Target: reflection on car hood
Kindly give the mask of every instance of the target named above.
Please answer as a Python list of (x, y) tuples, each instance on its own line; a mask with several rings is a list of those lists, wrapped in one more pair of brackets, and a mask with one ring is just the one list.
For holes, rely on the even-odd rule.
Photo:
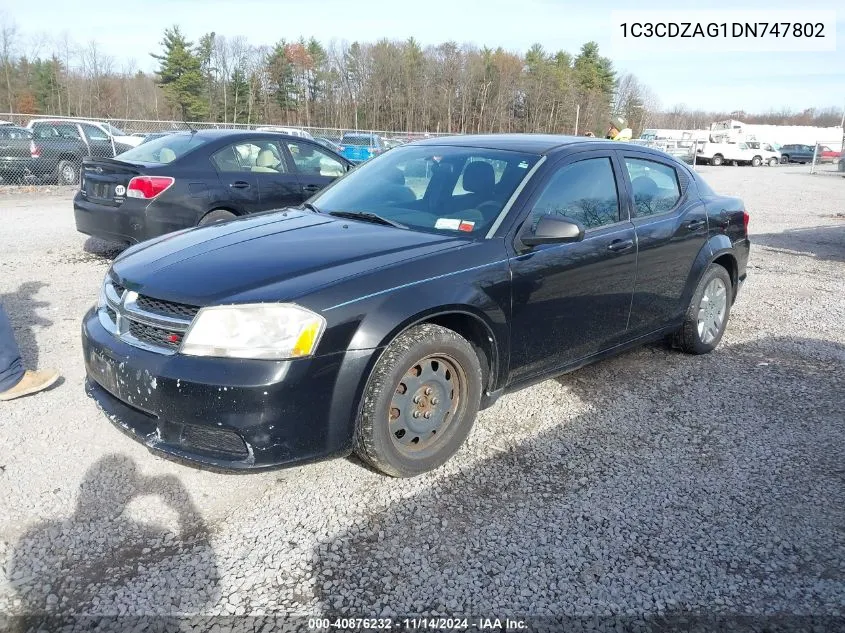
[(298, 210), (287, 210), (174, 233), (136, 245), (114, 261), (113, 270), (124, 285), (138, 292), (162, 299), (197, 305), (206, 305), (233, 300), (289, 300), (344, 278), (465, 243), (464, 239), (342, 219)]

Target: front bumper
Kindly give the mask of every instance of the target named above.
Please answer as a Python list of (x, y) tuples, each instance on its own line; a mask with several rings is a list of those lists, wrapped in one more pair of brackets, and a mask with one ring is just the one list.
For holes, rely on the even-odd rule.
[(262, 361), (163, 355), (136, 348), (114, 337), (103, 328), (93, 307), (83, 319), (82, 337), (86, 374), (86, 391), (120, 429), (152, 449), (195, 464), (227, 470), (248, 470), (301, 463), (351, 453), (358, 393), (372, 350), (349, 352), (292, 361)]
[(89, 199), (78, 192), (74, 199), (74, 212), (76, 227), (79, 232), (109, 241), (133, 244), (191, 226), (177, 216), (170, 220), (163, 217), (157, 217), (149, 212), (152, 203), (144, 200), (128, 198), (119, 206), (100, 204)]

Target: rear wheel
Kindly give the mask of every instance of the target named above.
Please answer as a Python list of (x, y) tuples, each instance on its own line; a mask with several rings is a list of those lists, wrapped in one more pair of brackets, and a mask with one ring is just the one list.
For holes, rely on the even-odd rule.
[(233, 213), (229, 211), (220, 209), (209, 212), (201, 219), (198, 225), (203, 226), (215, 223), (229, 221), (235, 219), (237, 216)]
[(781, 163), (784, 164), (788, 164), (789, 162), (789, 156), (787, 155), (782, 155), (781, 159)]
[(719, 154), (715, 154), (711, 159), (711, 164), (715, 166), (719, 166), (723, 164), (723, 159), (722, 155)]
[(79, 177), (79, 169), (77, 165), (71, 161), (67, 160), (60, 160), (57, 166), (57, 181), (59, 185), (72, 185), (77, 184)]
[(758, 156), (754, 156), (751, 162), (752, 166), (757, 167), (761, 165), (762, 163), (762, 157)]
[(412, 328), (398, 336), (387, 348), (376, 365), (365, 389), (362, 408), (358, 420), (355, 451), (359, 457), (380, 471), (395, 477), (411, 477), (436, 468), (444, 463), (460, 448), (470, 431), (478, 410), (482, 387), (482, 374), (478, 356), (468, 341), (452, 330), (433, 324), (424, 324)]
[(676, 341), (683, 351), (694, 354), (703, 354), (712, 351), (719, 343), (724, 333), (729, 318), (731, 305), (732, 283), (728, 270), (717, 264), (711, 264), (704, 273), (693, 295), (682, 326), (676, 335)]
[(773, 167), (778, 165), (778, 161), (777, 158), (773, 157), (768, 160), (768, 166)]

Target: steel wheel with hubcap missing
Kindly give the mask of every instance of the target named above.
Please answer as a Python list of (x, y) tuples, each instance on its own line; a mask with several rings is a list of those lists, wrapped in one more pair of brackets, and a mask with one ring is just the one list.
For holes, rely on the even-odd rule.
[(466, 392), (466, 380), (453, 359), (438, 354), (423, 359), (408, 369), (395, 390), (389, 412), (389, 425), (394, 444), (399, 451), (410, 456), (424, 455), (436, 447), (439, 432), (441, 437), (453, 419)]
[(687, 353), (702, 354), (712, 351), (719, 343), (724, 333), (729, 318), (733, 295), (733, 287), (731, 277), (725, 267), (715, 263), (709, 265), (700, 279), (689, 305), (682, 326), (675, 335), (675, 342)]
[(460, 448), (470, 431), (479, 407), (482, 387), (482, 373), (478, 355), (470, 343), (454, 331), (434, 324), (423, 324), (411, 328), (398, 336), (387, 347), (374, 368), (364, 392), (356, 430), (355, 451), (362, 459), (384, 473), (399, 477), (415, 476), (442, 465)]

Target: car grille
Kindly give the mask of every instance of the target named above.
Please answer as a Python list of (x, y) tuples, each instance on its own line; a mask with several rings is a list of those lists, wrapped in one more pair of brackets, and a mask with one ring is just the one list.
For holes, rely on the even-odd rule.
[(108, 278), (104, 285), (106, 302), (99, 312), (100, 322), (108, 331), (128, 344), (161, 354), (173, 354), (179, 349), (184, 335), (200, 308), (196, 306), (177, 303), (158, 299), (127, 290), (124, 286)]
[(182, 446), (190, 450), (241, 459), (248, 457), (249, 453), (244, 441), (237, 433), (229, 430), (190, 425), (185, 425), (181, 433), (180, 442)]
[(167, 330), (130, 320), (129, 323), (129, 334), (139, 340), (154, 346), (161, 346), (170, 349), (177, 350), (182, 341), (182, 333), (171, 330)]
[(171, 317), (193, 319), (199, 310), (199, 307), (182, 304), (161, 300), (146, 296), (139, 296), (136, 303), (139, 308), (158, 314)]

